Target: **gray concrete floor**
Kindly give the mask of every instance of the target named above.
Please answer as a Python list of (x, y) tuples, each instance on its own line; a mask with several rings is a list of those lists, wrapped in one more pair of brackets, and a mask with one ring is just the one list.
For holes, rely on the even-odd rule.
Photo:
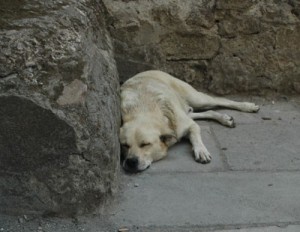
[(256, 114), (243, 113), (229, 110), (219, 110), (233, 116), (236, 122), (236, 128), (230, 129), (210, 121), (198, 121), (202, 129), (203, 140), (213, 157), (212, 163), (205, 165), (194, 162), (191, 147), (188, 141), (183, 141), (171, 148), (167, 158), (154, 164), (144, 172), (132, 175), (122, 174), (120, 192), (110, 210), (103, 215), (94, 215), (72, 219), (37, 218), (30, 216), (24, 217), (0, 216), (0, 231), (63, 231), (86, 231), (90, 232), (105, 231), (117, 231), (121, 228), (131, 231), (159, 231), (163, 232), (172, 231), (188, 232), (209, 231), (232, 232), (299, 232), (300, 228), (300, 98), (283, 98), (267, 100), (256, 98), (246, 100), (255, 101), (261, 105), (261, 110)]

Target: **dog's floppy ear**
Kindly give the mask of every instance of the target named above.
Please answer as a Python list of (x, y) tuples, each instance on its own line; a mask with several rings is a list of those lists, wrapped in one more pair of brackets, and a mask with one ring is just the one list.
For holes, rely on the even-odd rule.
[(161, 142), (162, 142), (168, 146), (168, 147), (176, 143), (177, 141), (177, 139), (174, 135), (170, 134), (164, 134), (160, 136), (160, 138)]

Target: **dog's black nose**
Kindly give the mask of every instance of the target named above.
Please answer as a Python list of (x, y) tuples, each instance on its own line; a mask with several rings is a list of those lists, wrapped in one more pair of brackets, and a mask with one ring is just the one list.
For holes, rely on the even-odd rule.
[(130, 158), (126, 159), (126, 165), (129, 169), (133, 170), (137, 170), (138, 166), (138, 158), (136, 157), (132, 157), (134, 158)]

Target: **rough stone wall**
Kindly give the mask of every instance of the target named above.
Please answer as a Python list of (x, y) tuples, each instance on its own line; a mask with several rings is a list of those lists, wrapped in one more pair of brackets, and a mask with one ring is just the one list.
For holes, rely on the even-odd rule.
[(106, 199), (116, 190), (119, 166), (119, 153), (118, 130), (120, 122), (119, 103), (119, 81), (114, 59), (111, 40), (105, 28), (103, 5), (101, 1), (91, 0), (67, 0), (51, 1), (29, 0), (23, 1), (13, 0), (0, 2), (1, 15), (0, 20), (0, 184), (0, 211), (16, 213), (25, 212), (66, 215), (78, 214), (88, 212), (105, 203)]
[(125, 80), (137, 72), (149, 69), (160, 69), (168, 72), (192, 84), (196, 87), (219, 94), (226, 94), (240, 92), (250, 92), (260, 94), (264, 94), (268, 92), (300, 93), (300, 3), (296, 0), (254, 0), (250, 1), (230, 0), (154, 0), (144, 1), (104, 0), (109, 13), (110, 31), (114, 41), (117, 63), (121, 80)]

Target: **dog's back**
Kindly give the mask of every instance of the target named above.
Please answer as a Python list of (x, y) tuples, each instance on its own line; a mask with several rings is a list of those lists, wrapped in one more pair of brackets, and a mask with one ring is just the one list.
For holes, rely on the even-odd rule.
[(122, 105), (121, 105), (123, 117), (127, 117), (124, 115), (130, 113), (137, 110), (141, 111), (150, 111), (155, 110), (156, 107), (161, 107), (162, 104), (179, 104), (182, 108), (187, 108), (186, 104), (182, 98), (181, 93), (183, 90), (180, 91), (180, 86), (175, 83), (180, 80), (177, 79), (168, 74), (161, 71), (147, 71), (138, 74), (133, 77), (124, 83), (121, 89), (121, 93)]

